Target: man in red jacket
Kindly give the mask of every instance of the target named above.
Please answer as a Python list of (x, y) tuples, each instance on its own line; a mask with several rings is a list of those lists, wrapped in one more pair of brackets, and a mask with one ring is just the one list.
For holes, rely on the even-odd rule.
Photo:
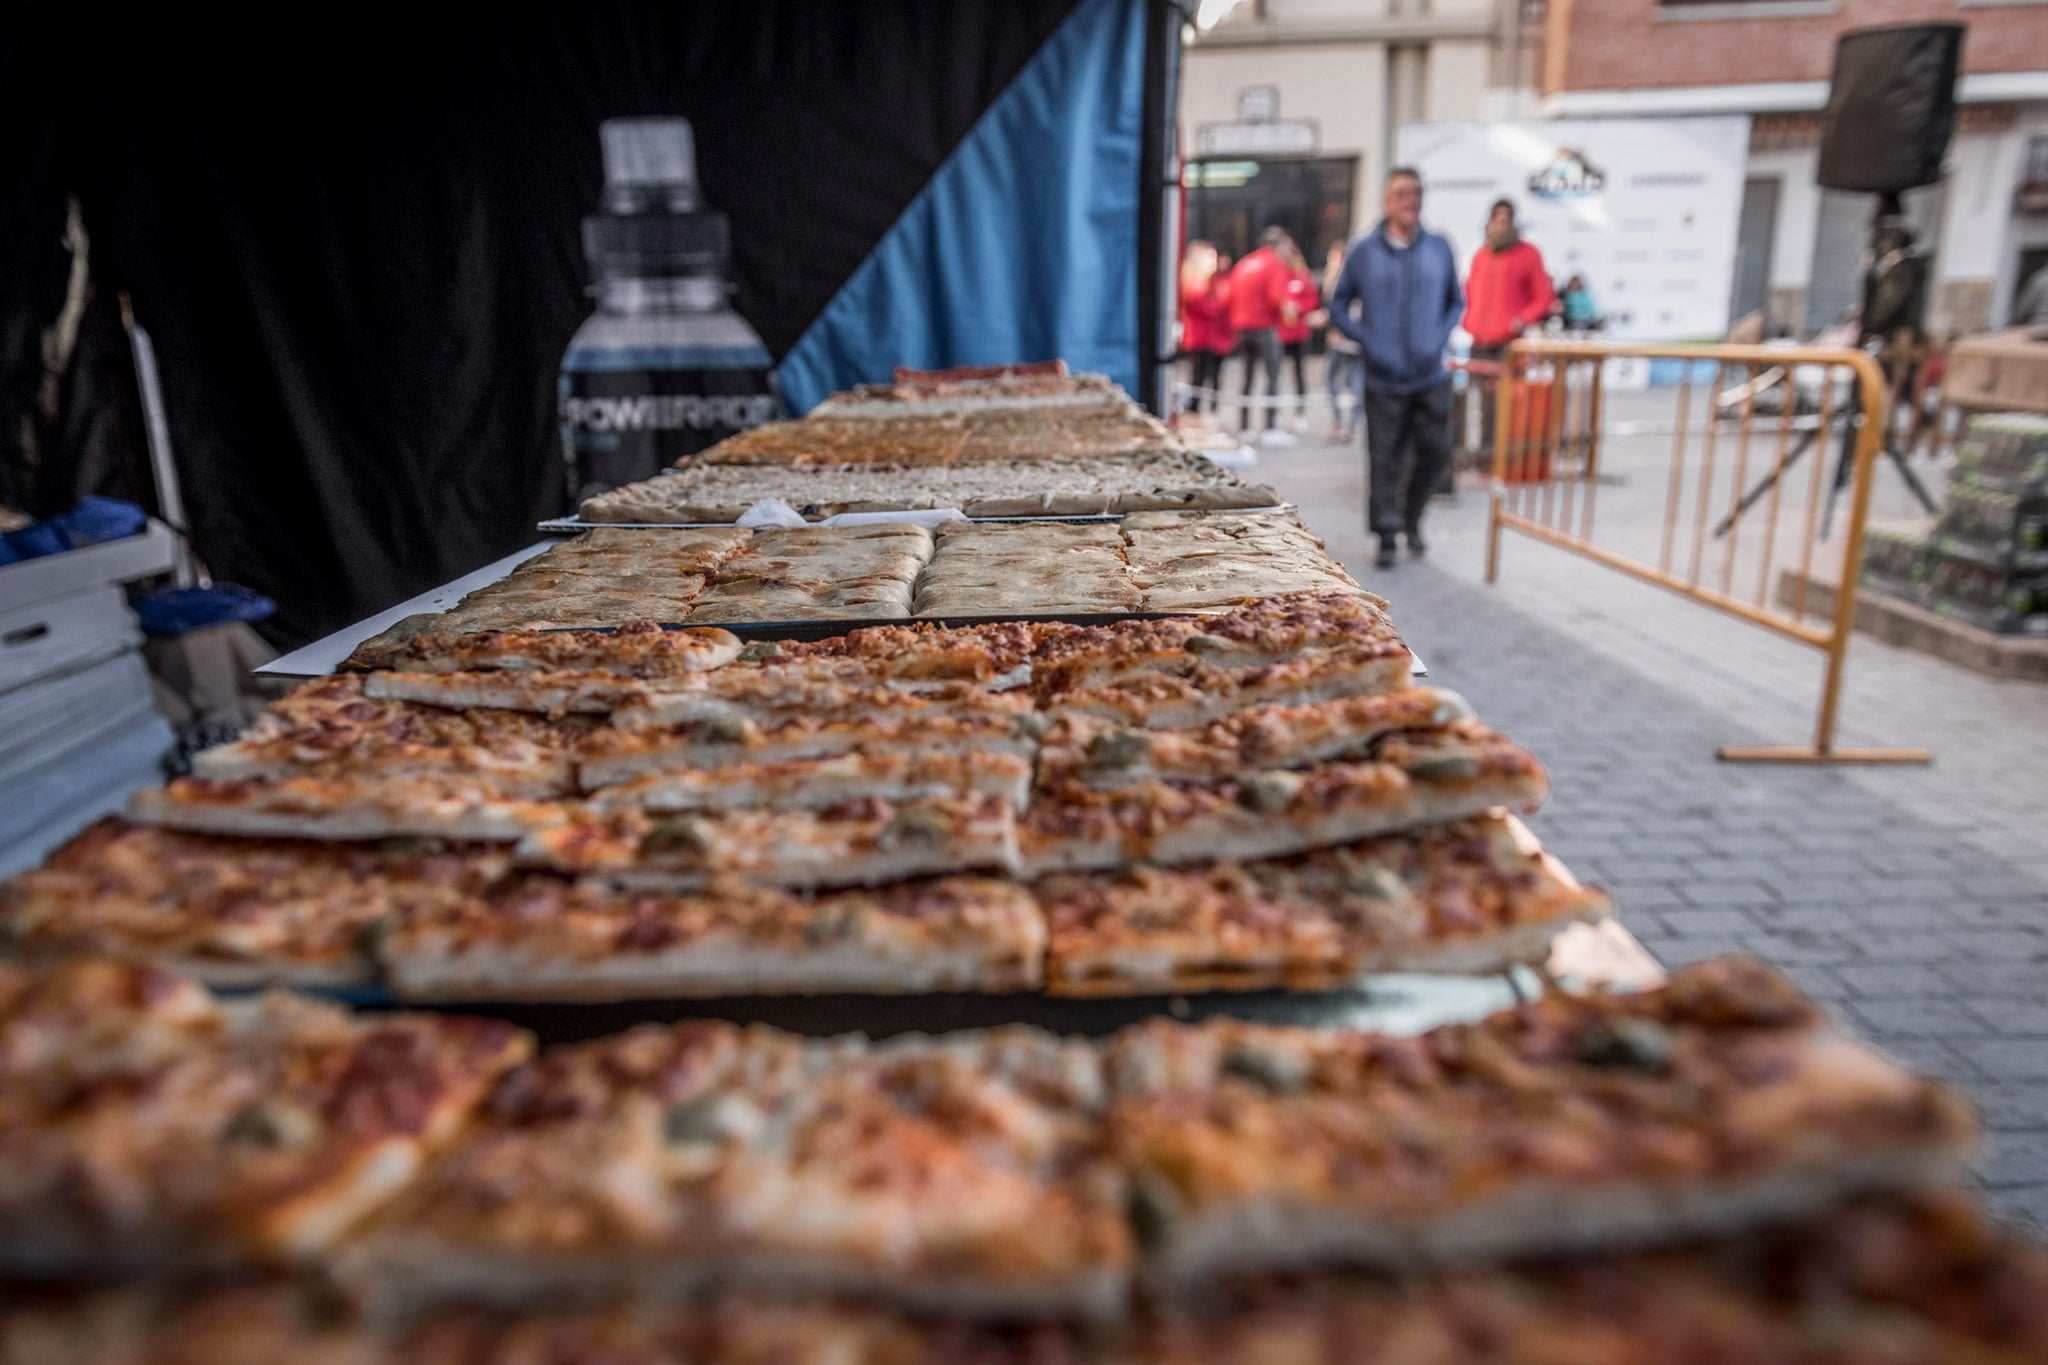
[[(1513, 202), (1502, 198), (1490, 209), (1485, 242), (1473, 256), (1466, 287), (1467, 306), (1462, 325), (1472, 338), (1471, 358), (1499, 362), (1509, 344), (1516, 338), (1540, 326), (1555, 302), (1555, 292), (1539, 251), (1518, 235)], [(1492, 459), (1498, 385), (1489, 380), (1484, 383), (1482, 410), (1482, 459)]]
[[(1270, 226), (1261, 234), (1260, 245), (1233, 266), (1229, 278), (1230, 323), (1237, 336), (1237, 352), (1245, 359), (1241, 432), (1250, 427), (1254, 363), (1264, 368), (1267, 399), (1276, 398), (1282, 351), (1278, 332), (1292, 274), (1279, 248), (1290, 239), (1279, 226)], [(1265, 426), (1272, 433), (1277, 417), (1277, 407), (1268, 403)]]

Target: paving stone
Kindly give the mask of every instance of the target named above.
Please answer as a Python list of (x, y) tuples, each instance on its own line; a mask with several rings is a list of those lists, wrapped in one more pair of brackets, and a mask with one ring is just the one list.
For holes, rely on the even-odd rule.
[(2048, 999), (2034, 998), (2017, 999), (1996, 997), (1972, 998), (1968, 993), (1959, 993), (1959, 998), (1967, 1002), (1969, 1009), (1990, 1027), (2009, 1037), (2015, 1036), (2043, 1039), (2037, 1046), (2048, 1054)]
[(2013, 1132), (1991, 1131), (1985, 1135), (1984, 1153), (1977, 1163), (1978, 1174), (1986, 1185), (1993, 1187), (2048, 1184), (2048, 1132)]
[(2038, 1237), (2048, 1234), (2048, 1181), (2040, 1184), (2006, 1187), (1987, 1191), (1987, 1202), (1995, 1216), (2012, 1225), (2019, 1231)]
[(1957, 993), (1953, 980), (1930, 964), (1896, 963), (1846, 962), (1832, 965), (1834, 972), (1856, 996), (1879, 998), (1922, 995), (1947, 998)]
[(2048, 1041), (2021, 1038), (1995, 1037), (1980, 1039), (1959, 1039), (1947, 1040), (1957, 1053), (1988, 1078), (1999, 1081), (2048, 1081)]
[(1883, 999), (1859, 999), (1848, 1006), (1850, 1016), (1858, 1022), (1866, 1036), (1880, 1042), (1901, 1038), (1987, 1037), (1995, 1030), (1959, 1002), (1927, 997), (1894, 997)]

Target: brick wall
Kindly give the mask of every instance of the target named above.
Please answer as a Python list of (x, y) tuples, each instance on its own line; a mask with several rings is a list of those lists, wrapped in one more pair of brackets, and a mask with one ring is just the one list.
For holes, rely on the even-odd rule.
[[(1828, 13), (1785, 14), (1804, 5), (1763, 2), (1760, 8), (1779, 12), (1756, 18), (1679, 17), (1694, 6), (1645, 0), (1552, 0), (1547, 21), (1545, 92), (1823, 80), (1831, 73), (1835, 38), (1843, 30), (1896, 23), (1956, 20), (1970, 26), (1963, 45), (1965, 73), (2038, 70), (2048, 65), (2048, 5), (1963, 5), (1954, 0), (1839, 0)], [(1713, 5), (1716, 14), (1742, 9), (1743, 0)]]

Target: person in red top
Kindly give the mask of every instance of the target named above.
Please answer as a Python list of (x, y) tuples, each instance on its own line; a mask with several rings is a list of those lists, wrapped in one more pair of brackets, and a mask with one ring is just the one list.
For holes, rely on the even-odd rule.
[[(1540, 326), (1553, 307), (1556, 293), (1538, 249), (1518, 236), (1514, 203), (1504, 198), (1491, 205), (1484, 244), (1474, 253), (1466, 285), (1467, 307), (1461, 324), (1472, 338), (1471, 359), (1498, 362), (1514, 339)], [(1482, 457), (1490, 457), (1493, 448), (1497, 393), (1497, 383), (1490, 379), (1483, 383), (1482, 420)]]
[[(1282, 347), (1277, 333), (1291, 275), (1279, 249), (1291, 239), (1279, 226), (1270, 226), (1262, 233), (1259, 247), (1246, 255), (1230, 272), (1230, 323), (1237, 335), (1237, 351), (1244, 359), (1243, 409), (1240, 432), (1248, 428), (1255, 362), (1265, 371), (1267, 398), (1276, 398)], [(1265, 428), (1272, 433), (1277, 417), (1277, 408), (1268, 403)]]
[(1223, 358), (1235, 348), (1235, 334), (1229, 323), (1228, 263), (1208, 241), (1192, 240), (1184, 252), (1180, 277), (1181, 347), (1193, 360), (1192, 386), (1196, 390), (1190, 406), (1199, 413), (1205, 395), (1213, 412), (1217, 406)]
[(1290, 361), (1297, 393), (1303, 400), (1304, 417), (1306, 408), (1305, 357), (1312, 330), (1320, 319), (1320, 293), (1303, 253), (1290, 238), (1285, 244), (1283, 256), (1289, 271), (1282, 307), (1282, 319), (1276, 331), (1283, 353)]

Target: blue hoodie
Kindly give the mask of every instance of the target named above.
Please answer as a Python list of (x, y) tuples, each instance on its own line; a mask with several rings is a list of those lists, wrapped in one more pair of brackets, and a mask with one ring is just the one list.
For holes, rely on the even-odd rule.
[[(1445, 239), (1424, 230), (1404, 250), (1388, 239), (1384, 221), (1352, 244), (1345, 257), (1329, 304), (1331, 323), (1361, 346), (1366, 390), (1403, 395), (1418, 392), (1449, 379), (1443, 364), (1446, 344), (1464, 309), (1456, 262)], [(1351, 316), (1352, 301), (1360, 303), (1360, 316)]]

